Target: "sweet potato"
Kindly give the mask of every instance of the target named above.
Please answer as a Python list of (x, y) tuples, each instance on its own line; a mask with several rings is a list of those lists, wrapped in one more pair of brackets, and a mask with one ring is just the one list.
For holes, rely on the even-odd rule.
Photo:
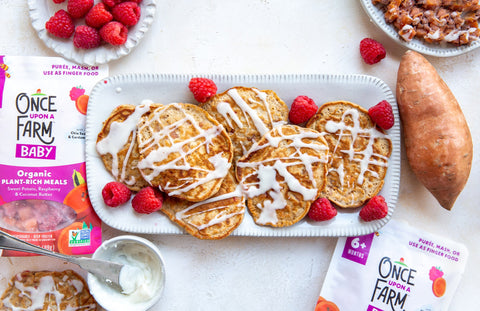
[(450, 210), (468, 180), (472, 164), (473, 146), (470, 130), (458, 102), (449, 88), (426, 58), (413, 51), (408, 51), (403, 55), (398, 69), (396, 91), (398, 104), (404, 135), (407, 158), (412, 170), (420, 181), (433, 195), (444, 209)]

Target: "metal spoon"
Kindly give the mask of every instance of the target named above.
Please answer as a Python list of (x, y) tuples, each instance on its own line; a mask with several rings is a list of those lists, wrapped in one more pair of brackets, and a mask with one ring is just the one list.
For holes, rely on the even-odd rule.
[(26, 242), (8, 234), (0, 230), (0, 249), (19, 251), (38, 254), (58, 258), (73, 263), (96, 276), (115, 289), (121, 292), (123, 290), (119, 282), (119, 276), (123, 266), (122, 264), (85, 257), (74, 257), (54, 252)]

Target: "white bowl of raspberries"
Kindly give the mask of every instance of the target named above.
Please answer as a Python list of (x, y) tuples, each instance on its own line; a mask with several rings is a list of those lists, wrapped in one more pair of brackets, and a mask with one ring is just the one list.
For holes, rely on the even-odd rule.
[(96, 65), (103, 64), (129, 54), (144, 36), (153, 21), (156, 8), (156, 0), (28, 0), (31, 21), (41, 40), (50, 48), (65, 58), (83, 65)]

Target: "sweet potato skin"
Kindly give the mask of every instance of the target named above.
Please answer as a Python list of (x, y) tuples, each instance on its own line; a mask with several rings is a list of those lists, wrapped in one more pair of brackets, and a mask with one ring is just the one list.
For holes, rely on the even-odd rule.
[(444, 209), (450, 210), (467, 182), (471, 168), (473, 152), (473, 145), (470, 130), (458, 102), (449, 88), (426, 58), (414, 51), (407, 51), (402, 57), (397, 75), (396, 95), (403, 129), (405, 146), (408, 160), (412, 170), (420, 181), (433, 195)]

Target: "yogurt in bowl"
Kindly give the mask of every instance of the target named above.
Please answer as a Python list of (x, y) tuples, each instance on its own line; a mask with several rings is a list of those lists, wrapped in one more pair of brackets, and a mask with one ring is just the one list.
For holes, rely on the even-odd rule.
[(120, 263), (124, 265), (120, 274), (120, 284), (123, 290), (119, 291), (108, 285), (92, 274), (88, 274), (87, 280), (91, 293), (99, 304), (107, 310), (124, 310), (141, 311), (146, 310), (153, 306), (161, 297), (165, 283), (165, 271), (164, 262), (159, 250), (154, 244), (143, 238), (130, 235), (123, 235), (111, 239), (104, 242), (96, 251), (92, 257), (96, 259), (100, 259)]

